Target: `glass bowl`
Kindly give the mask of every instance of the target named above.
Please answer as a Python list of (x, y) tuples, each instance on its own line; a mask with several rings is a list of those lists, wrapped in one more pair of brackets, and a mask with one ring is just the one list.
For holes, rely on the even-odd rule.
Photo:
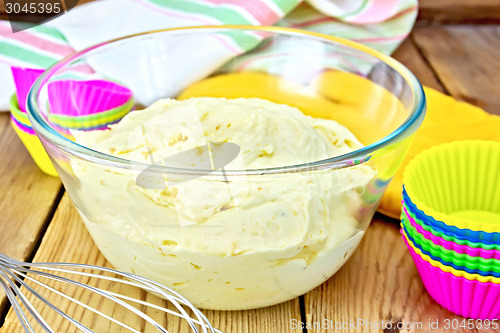
[[(335, 37), (297, 30), (272, 27), (218, 26), (214, 27), (192, 27), (148, 32), (102, 43), (71, 55), (47, 70), (33, 86), (28, 99), (28, 112), (31, 121), (94, 241), (108, 261), (118, 269), (139, 274), (174, 288), (200, 308), (230, 310), (263, 307), (289, 300), (318, 286), (340, 269), (359, 245), (387, 185), (400, 165), (425, 114), (425, 99), (421, 85), (410, 71), (393, 59), (362, 45)], [(336, 120), (356, 136), (363, 145), (337, 133), (325, 134), (330, 142), (346, 148), (336, 155), (292, 165), (272, 165), (256, 168), (247, 168), (240, 154), (264, 152), (258, 141), (272, 135), (286, 142), (275, 149), (302, 156), (317, 148), (314, 144), (278, 129), (270, 134), (266, 124), (252, 127), (246, 110), (229, 116), (242, 126), (236, 135), (245, 142), (211, 142), (207, 134), (205, 145), (192, 146), (171, 158), (149, 148), (148, 140), (152, 137), (169, 145), (171, 139), (188, 141), (187, 132), (208, 130), (201, 116), (183, 111), (161, 125), (142, 116), (141, 131), (121, 135), (121, 151), (95, 149), (103, 140), (106, 126), (121, 119), (133, 103), (132, 115), (161, 98), (188, 99), (192, 97), (259, 98), (296, 107), (308, 116)], [(209, 159), (191, 164), (195, 151)], [(138, 158), (122, 158), (133, 150)], [(90, 135), (93, 144), (79, 138)], [(223, 121), (218, 126), (231, 126)]]

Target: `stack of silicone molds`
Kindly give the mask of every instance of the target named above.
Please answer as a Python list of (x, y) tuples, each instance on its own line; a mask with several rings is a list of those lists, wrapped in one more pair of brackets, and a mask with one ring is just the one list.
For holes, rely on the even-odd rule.
[(434, 147), (418, 155), (408, 166), (404, 174), (403, 205), (401, 217), (401, 233), (427, 290), (436, 301), (449, 310), (464, 317), (476, 319), (500, 319), (500, 142), (482, 141), (459, 141)]
[[(48, 121), (61, 129), (63, 133), (71, 137), (71, 130), (105, 129), (109, 125), (122, 119), (133, 107), (133, 100), (132, 91), (126, 87), (111, 80), (95, 79), (60, 79), (48, 84), (48, 95), (49, 113), (45, 115)], [(43, 69), (20, 68), (13, 67), (12, 72), (16, 87), (16, 94), (11, 97), (10, 105), (11, 111), (11, 124), (34, 160), (41, 170), (50, 175), (57, 177), (57, 173), (42, 145), (32, 128), (26, 112), (28, 94), (33, 84), (44, 71)]]

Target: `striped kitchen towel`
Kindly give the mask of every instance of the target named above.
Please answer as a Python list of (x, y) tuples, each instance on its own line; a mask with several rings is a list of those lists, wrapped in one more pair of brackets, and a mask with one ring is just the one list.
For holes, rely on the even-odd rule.
[[(202, 25), (239, 24), (256, 25), (273, 25), (300, 28), (351, 39), (369, 45), (389, 55), (410, 32), (416, 17), (417, 9), (417, 0), (310, 0), (306, 1), (298, 0), (107, 0), (101, 0), (82, 5), (59, 17), (42, 25), (18, 32), (13, 34), (7, 21), (0, 21), (0, 98), (0, 110), (7, 109), (9, 96), (14, 92), (8, 66), (31, 68), (46, 68), (74, 50), (81, 49), (100, 42), (130, 34), (151, 30), (174, 27)], [(233, 48), (233, 54), (240, 54), (254, 47), (259, 41), (258, 36), (242, 38), (237, 36), (229, 36), (225, 44)]]
[[(303, 29), (348, 39), (364, 44), (387, 54), (391, 54), (409, 34), (415, 21), (418, 9), (417, 0), (398, 0), (394, 1), (360, 0), (339, 1), (333, 0), (309, 0), (309, 3), (303, 3), (276, 24), (278, 26)], [(356, 15), (342, 15), (337, 12), (329, 12), (326, 3), (348, 3), (359, 3), (360, 7), (356, 9), (350, 9), (350, 13), (359, 13)], [(362, 13), (370, 13), (374, 16), (367, 16)], [(325, 5), (319, 8), (320, 4)]]

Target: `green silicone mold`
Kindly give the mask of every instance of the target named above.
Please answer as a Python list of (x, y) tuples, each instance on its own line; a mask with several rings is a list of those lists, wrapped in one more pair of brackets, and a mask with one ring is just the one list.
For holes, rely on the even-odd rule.
[(489, 272), (493, 272), (500, 273), (500, 261), (495, 259), (486, 259), (479, 257), (472, 257), (466, 254), (460, 254), (436, 245), (424, 237), (413, 228), (410, 223), (405, 217), (402, 221), (405, 227), (405, 229), (414, 240), (415, 243), (420, 245), (425, 251), (429, 252), (434, 256), (443, 259), (444, 261), (452, 263), (458, 266), (466, 267), (472, 270), (480, 270), (486, 273)]

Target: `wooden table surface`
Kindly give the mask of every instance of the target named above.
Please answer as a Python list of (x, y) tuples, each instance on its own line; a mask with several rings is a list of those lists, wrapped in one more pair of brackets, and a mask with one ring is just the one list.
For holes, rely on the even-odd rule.
[[(313, 323), (327, 320), (345, 326), (344, 332), (496, 332), (492, 329), (469, 329), (446, 330), (443, 324), (445, 319), (463, 319), (442, 308), (427, 295), (398, 231), (398, 222), (376, 214), (359, 248), (345, 266), (330, 280), (305, 295), (280, 305), (256, 310), (227, 312), (219, 311), (204, 311), (215, 327), (225, 332), (312, 332), (334, 332), (323, 328), (299, 329), (294, 324), (301, 321)], [(440, 90), (457, 98), (479, 106), (492, 113), (500, 114), (500, 25), (476, 23), (500, 23), (500, 1), (496, 0), (422, 0), (419, 22), (411, 35), (393, 55), (413, 71), (423, 84)], [(65, 262), (69, 261), (102, 265), (108, 265), (93, 243), (59, 179), (47, 176), (39, 170), (10, 126), (8, 113), (0, 113), (0, 252), (21, 260)], [(0, 333), (23, 332), (3, 293), (0, 291)], [(187, 331), (180, 321), (165, 322), (171, 332)], [(58, 332), (72, 332), (63, 323), (53, 326)], [(376, 328), (381, 321), (393, 323), (393, 327)], [(429, 328), (429, 322), (439, 322), (438, 328)], [(365, 325), (355, 326), (351, 322), (364, 320)], [(469, 21), (476, 25), (466, 25)]]

